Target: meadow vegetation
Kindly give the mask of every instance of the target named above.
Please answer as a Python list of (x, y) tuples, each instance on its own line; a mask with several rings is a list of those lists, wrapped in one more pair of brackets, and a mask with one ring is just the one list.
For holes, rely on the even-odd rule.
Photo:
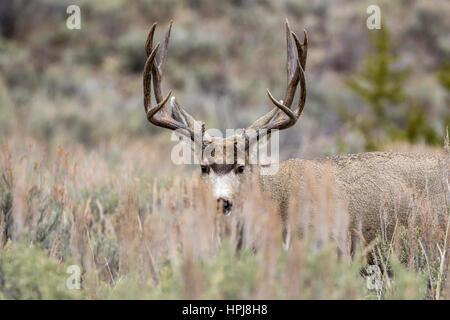
[[(450, 299), (449, 209), (439, 217), (432, 215), (427, 194), (417, 194), (411, 201), (411, 217), (407, 226), (397, 226), (392, 240), (381, 230), (375, 243), (361, 243), (352, 256), (348, 236), (348, 213), (335, 197), (332, 186), (324, 180), (309, 196), (318, 198), (319, 211), (299, 204), (289, 213), (289, 224), (302, 235), (292, 236), (289, 250), (283, 249), (280, 220), (267, 197), (250, 187), (242, 211), (227, 217), (218, 214), (212, 196), (197, 183), (195, 165), (176, 166), (169, 160), (173, 144), (168, 133), (146, 123), (142, 102), (142, 70), (145, 59), (144, 42), (151, 23), (159, 21), (161, 29), (175, 19), (163, 83), (194, 116), (219, 129), (244, 127), (270, 109), (265, 87), (278, 95), (285, 86), (283, 20), (288, 17), (294, 30), (308, 29), (310, 40), (306, 70), (308, 94), (304, 113), (296, 126), (280, 134), (281, 160), (296, 156), (310, 158), (338, 153), (383, 150), (443, 153), (442, 176), (448, 187), (450, 156), (444, 130), (450, 123), (448, 15), (450, 4), (440, 1), (380, 1), (385, 29), (375, 35), (365, 28), (367, 1), (245, 1), (173, 0), (104, 1), (8, 0), (0, 4), (0, 299), (256, 299)], [(82, 30), (67, 30), (65, 10), (68, 4), (79, 4), (82, 11)], [(81, 290), (66, 289), (67, 266), (78, 265), (82, 271)], [(367, 268), (369, 259), (377, 266)], [(443, 216), (447, 223), (438, 223)]]

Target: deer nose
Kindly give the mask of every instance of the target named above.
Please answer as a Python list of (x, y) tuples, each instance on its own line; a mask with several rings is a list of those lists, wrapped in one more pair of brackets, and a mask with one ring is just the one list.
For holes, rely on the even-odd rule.
[(229, 200), (223, 198), (219, 198), (217, 199), (218, 205), (218, 210), (221, 206), (222, 212), (224, 215), (228, 215), (230, 213), (232, 206), (232, 202)]

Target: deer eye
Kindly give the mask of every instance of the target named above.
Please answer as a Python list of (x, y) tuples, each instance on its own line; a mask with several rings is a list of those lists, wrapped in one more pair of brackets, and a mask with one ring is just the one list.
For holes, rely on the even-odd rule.
[(241, 173), (240, 174), (244, 172), (244, 166), (239, 166), (237, 169), (237, 173)]
[(209, 172), (207, 171), (209, 171), (207, 166), (203, 165), (201, 165), (201, 172), (205, 174)]

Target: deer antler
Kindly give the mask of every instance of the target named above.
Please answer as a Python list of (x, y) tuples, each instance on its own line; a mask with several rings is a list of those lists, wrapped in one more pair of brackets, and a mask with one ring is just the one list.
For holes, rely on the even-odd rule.
[[(282, 130), (290, 127), (294, 125), (300, 116), (303, 110), (306, 98), (306, 84), (304, 71), (307, 55), (307, 33), (304, 29), (304, 41), (302, 45), (299, 40), (296, 34), (292, 32), (287, 19), (286, 20), (287, 61), (287, 87), (284, 100), (280, 101), (275, 99), (267, 88), (267, 94), (276, 107), (266, 114), (257, 120), (250, 126), (246, 129), (252, 129), (257, 131), (277, 129)], [(300, 81), (300, 96), (297, 107), (294, 111), (290, 109), (295, 96), (296, 90)], [(297, 59), (295, 55), (292, 38), (294, 40), (297, 51)]]
[[(155, 58), (160, 46), (159, 42), (153, 49), (153, 38), (157, 23), (153, 24), (149, 32), (146, 43), (145, 48), (147, 55), (147, 59), (144, 67), (143, 78), (144, 105), (148, 120), (153, 124), (157, 126), (173, 130), (184, 129), (184, 134), (195, 141), (195, 126), (198, 125), (202, 130), (202, 135), (204, 131), (204, 124), (197, 121), (182, 108), (177, 102), (174, 97), (171, 98), (172, 110), (172, 115), (169, 115), (165, 106), (172, 93), (171, 90), (164, 98), (162, 92), (161, 83), (164, 65), (167, 54), (168, 45), (172, 26), (172, 20), (164, 40), (158, 63)], [(154, 94), (157, 104), (151, 107), (151, 83), (153, 77), (153, 82)]]
[[(171, 95), (171, 91), (164, 97), (162, 93), (161, 82), (163, 73), (163, 69), (167, 53), (172, 23), (170, 22), (169, 28), (166, 34), (158, 60), (156, 55), (160, 47), (160, 42), (153, 48), (153, 38), (157, 23), (153, 24), (148, 35), (145, 47), (147, 54), (147, 58), (144, 69), (143, 76), (144, 105), (148, 120), (154, 125), (173, 130), (183, 129), (185, 135), (196, 141), (196, 128), (201, 129), (199, 138), (202, 145), (208, 142), (208, 137), (205, 133), (205, 128), (204, 123), (197, 121), (183, 109), (173, 97), (170, 99), (172, 107), (172, 111), (170, 116), (165, 106)], [(300, 42), (297, 36), (291, 29), (287, 20), (286, 21), (287, 61), (287, 86), (284, 101), (277, 101), (267, 88), (267, 92), (269, 97), (276, 107), (265, 115), (254, 122), (248, 129), (252, 129), (258, 132), (261, 130), (285, 129), (294, 125), (300, 116), (304, 107), (306, 96), (306, 84), (304, 72), (307, 54), (307, 34), (305, 29), (303, 43)], [(297, 87), (300, 81), (300, 96), (297, 107), (294, 111), (290, 109), (294, 99)], [(154, 94), (157, 104), (151, 107), (151, 83), (153, 78), (153, 84)], [(297, 58), (294, 49), (294, 41), (297, 52)]]

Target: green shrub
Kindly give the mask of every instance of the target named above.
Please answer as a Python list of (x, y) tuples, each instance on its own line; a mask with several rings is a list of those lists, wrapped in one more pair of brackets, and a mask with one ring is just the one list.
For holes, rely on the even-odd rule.
[(62, 264), (53, 258), (49, 256), (48, 252), (35, 245), (26, 245), (17, 243), (8, 243), (4, 248), (0, 250), (0, 298), (5, 299), (78, 299), (83, 298), (83, 291), (77, 290), (69, 290), (66, 286), (66, 281), (70, 274), (65, 274), (66, 268), (66, 264)]

